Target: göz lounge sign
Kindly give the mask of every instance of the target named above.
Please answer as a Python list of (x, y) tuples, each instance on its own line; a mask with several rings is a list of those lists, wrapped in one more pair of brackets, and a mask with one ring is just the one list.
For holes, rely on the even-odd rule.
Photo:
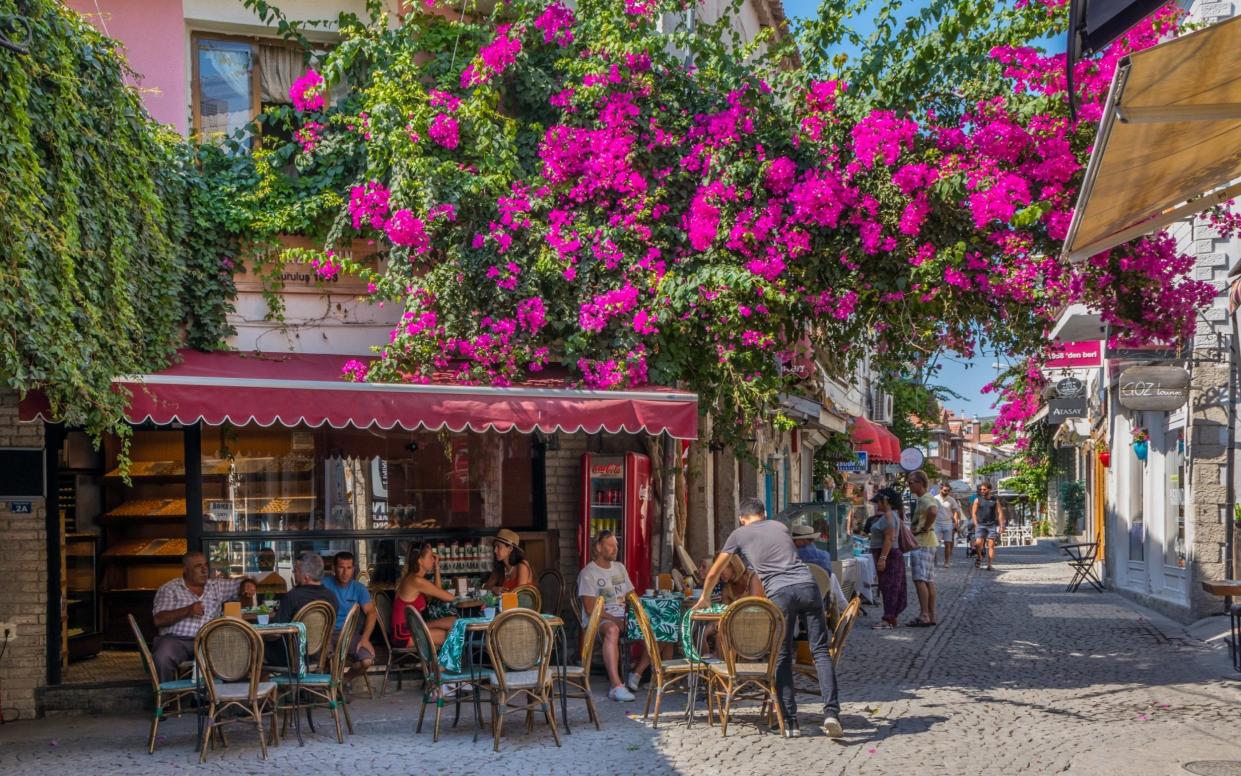
[(1124, 370), (1119, 377), (1119, 400), (1121, 405), (1132, 410), (1159, 411), (1170, 411), (1179, 409), (1188, 399), (1190, 378), (1189, 373), (1181, 367), (1165, 366), (1136, 366)]

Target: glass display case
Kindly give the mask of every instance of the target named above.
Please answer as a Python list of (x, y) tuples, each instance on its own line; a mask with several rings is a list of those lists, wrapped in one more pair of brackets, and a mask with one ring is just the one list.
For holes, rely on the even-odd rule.
[(791, 504), (774, 518), (790, 528), (797, 525), (808, 525), (821, 529), (826, 526), (827, 538), (816, 540), (816, 546), (828, 552), (835, 562), (852, 557), (852, 543), (848, 531), (848, 516), (852, 504), (837, 502), (807, 502)]
[(429, 535), (412, 538), (383, 537), (379, 538), (229, 539), (204, 538), (204, 545), (212, 570), (231, 576), (247, 575), (257, 580), (260, 595), (281, 595), (293, 586), (293, 563), (303, 552), (315, 552), (324, 558), (326, 568), (330, 570), (332, 558), (337, 552), (346, 551), (354, 553), (358, 579), (374, 590), (393, 589), (404, 572), (410, 542), (431, 542), (441, 560), (441, 577), (447, 589), (453, 589), (458, 578), (464, 579), (466, 587), (477, 588), (489, 575), (493, 567), (493, 546), (490, 537), (465, 538), (454, 535)]
[(205, 429), (202, 436), (203, 534), (233, 534), (283, 532), (322, 532), (472, 530), (504, 527), (525, 528), (533, 527), (531, 444), (521, 435), (381, 432), (330, 429), (242, 428), (224, 426)]

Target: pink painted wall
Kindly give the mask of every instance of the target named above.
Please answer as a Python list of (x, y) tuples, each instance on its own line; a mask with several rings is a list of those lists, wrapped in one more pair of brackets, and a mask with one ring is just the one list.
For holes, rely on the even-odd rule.
[(181, 134), (187, 134), (189, 103), (187, 94), (186, 31), (181, 0), (66, 0), (67, 5), (80, 13), (99, 29), (121, 42), (130, 67), (136, 72), (136, 83), (149, 112), (158, 122), (170, 124)]

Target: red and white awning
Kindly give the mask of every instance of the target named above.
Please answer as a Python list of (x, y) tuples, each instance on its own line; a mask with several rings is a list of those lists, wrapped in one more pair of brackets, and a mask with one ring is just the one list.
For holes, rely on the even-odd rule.
[[(697, 439), (697, 395), (660, 387), (621, 391), (581, 390), (569, 387), (566, 378), (536, 376), (513, 387), (462, 385), (448, 374), (427, 384), (347, 383), (340, 375), (346, 356), (315, 354), (181, 351), (181, 362), (158, 373), (115, 380), (132, 394), (125, 416), (133, 423), (239, 425), (319, 426), (417, 430), (559, 432), (668, 434), (676, 439)], [(33, 392), (21, 402), (22, 420), (49, 419), (46, 398)]]
[(896, 436), (883, 426), (872, 422), (865, 418), (859, 416), (854, 418), (854, 422), (851, 437), (855, 450), (867, 452), (871, 461), (893, 463), (898, 461), (900, 456), (900, 443)]

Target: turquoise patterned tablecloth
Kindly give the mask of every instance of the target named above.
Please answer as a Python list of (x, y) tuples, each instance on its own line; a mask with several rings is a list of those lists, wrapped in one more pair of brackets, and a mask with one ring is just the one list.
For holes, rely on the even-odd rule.
[[(253, 627), (261, 633), (265, 630), (276, 629), (286, 629), (291, 626), (298, 630), (297, 671), (299, 678), (306, 675), (306, 663), (307, 637), (305, 624), (301, 622), (292, 622), (290, 623), (270, 623), (266, 625), (254, 624)], [(280, 638), (285, 639), (283, 633)]]
[(449, 673), (461, 673), (463, 669), (463, 661), (464, 647), (467, 633), (466, 629), (469, 624), (476, 623), (489, 622), (488, 618), (457, 618), (444, 643), (440, 648), (438, 655), (441, 671)]
[[(640, 601), (650, 621), (657, 642), (676, 643), (679, 639), (683, 597), (679, 596), (640, 597)], [(635, 617), (630, 612), (627, 617), (627, 626), (626, 639), (633, 641), (642, 641), (642, 635)]]
[[(696, 611), (710, 613), (722, 613), (726, 607), (722, 604), (715, 604), (704, 609), (698, 610), (690, 609), (685, 611), (682, 616), (680, 632), (680, 640), (683, 653), (686, 659), (692, 662), (703, 662), (703, 658), (699, 655), (693, 642), (694, 630), (691, 626), (690, 617)], [(700, 625), (700, 629), (707, 626)]]
[[(473, 623), (485, 623), (491, 621), (486, 618), (457, 618), (444, 643), (440, 648), (438, 656), (441, 670), (448, 673), (461, 673), (464, 669), (464, 663), (463, 658), (468, 626)], [(544, 619), (552, 619), (553, 615), (543, 614)]]

